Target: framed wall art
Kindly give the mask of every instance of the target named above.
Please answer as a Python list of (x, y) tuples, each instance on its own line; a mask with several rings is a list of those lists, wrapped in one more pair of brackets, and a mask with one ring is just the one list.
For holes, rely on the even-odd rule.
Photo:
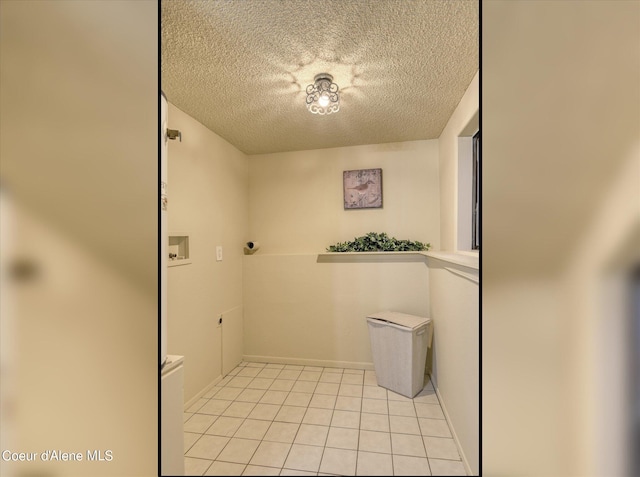
[(361, 170), (352, 170), (343, 172), (343, 181), (344, 209), (382, 208), (383, 203), (382, 198), (382, 169), (363, 169)]

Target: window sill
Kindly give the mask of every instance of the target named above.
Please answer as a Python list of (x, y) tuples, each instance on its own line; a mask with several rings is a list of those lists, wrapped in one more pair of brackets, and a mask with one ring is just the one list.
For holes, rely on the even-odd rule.
[(479, 252), (421, 252), (428, 257), (440, 260), (475, 270), (479, 270)]
[(479, 255), (479, 250), (460, 250), (451, 253), (473, 257), (478, 257)]

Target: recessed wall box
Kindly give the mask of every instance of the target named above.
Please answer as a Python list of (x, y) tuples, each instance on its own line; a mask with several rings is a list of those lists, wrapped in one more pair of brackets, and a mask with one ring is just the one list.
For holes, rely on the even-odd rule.
[(169, 255), (167, 263), (169, 267), (180, 265), (185, 265), (191, 263), (189, 252), (189, 236), (185, 235), (169, 235), (169, 242), (168, 251)]

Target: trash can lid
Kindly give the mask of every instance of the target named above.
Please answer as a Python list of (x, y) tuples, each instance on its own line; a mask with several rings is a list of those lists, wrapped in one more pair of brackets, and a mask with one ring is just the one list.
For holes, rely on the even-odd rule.
[(382, 311), (370, 315), (366, 318), (371, 318), (385, 321), (399, 325), (407, 328), (414, 329), (418, 328), (427, 324), (431, 321), (431, 319), (392, 311)]

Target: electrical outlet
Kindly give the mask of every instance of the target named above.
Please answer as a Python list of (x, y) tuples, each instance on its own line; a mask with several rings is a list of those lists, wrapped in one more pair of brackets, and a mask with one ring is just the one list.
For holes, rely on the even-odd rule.
[(218, 261), (222, 261), (223, 259), (222, 250), (222, 246), (216, 246), (216, 260)]

